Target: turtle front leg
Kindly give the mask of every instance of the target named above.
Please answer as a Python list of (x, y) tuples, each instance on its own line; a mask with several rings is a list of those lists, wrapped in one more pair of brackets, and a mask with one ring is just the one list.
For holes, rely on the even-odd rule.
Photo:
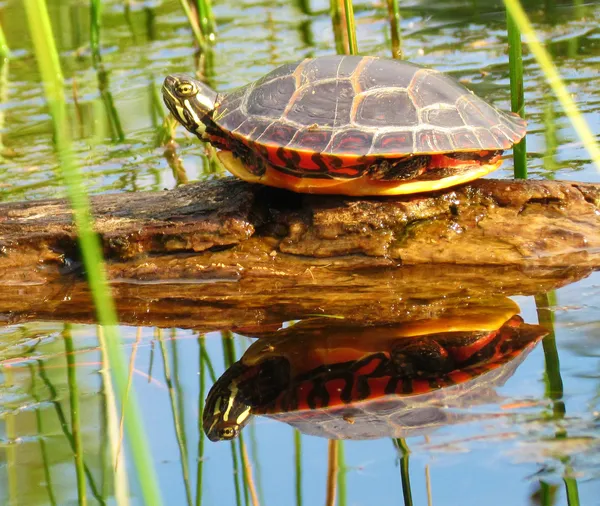
[(368, 167), (367, 173), (371, 179), (385, 181), (409, 180), (417, 177), (423, 174), (429, 165), (431, 157), (428, 155), (420, 155), (416, 156), (412, 156), (399, 159), (380, 159)]

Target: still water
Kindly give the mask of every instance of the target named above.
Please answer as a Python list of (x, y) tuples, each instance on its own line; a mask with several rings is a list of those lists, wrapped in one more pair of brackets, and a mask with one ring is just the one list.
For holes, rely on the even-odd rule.
[[(290, 327), (291, 321), (244, 329), (242, 321), (197, 331), (173, 318), (172, 328), (127, 325), (120, 328), (131, 363), (132, 377), (165, 504), (266, 505), (324, 504), (333, 491), (339, 505), (431, 504), (435, 505), (600, 504), (600, 349), (599, 338), (600, 276), (591, 273), (545, 295), (526, 290), (489, 294), (488, 334), (511, 317), (504, 297), (510, 296), (525, 324), (543, 326), (526, 344), (498, 347), (477, 362), (482, 368), (475, 374), (468, 340), (454, 346), (437, 342), (427, 349), (445, 350), (469, 372), (454, 388), (438, 390), (446, 363), (410, 353), (401, 356), (405, 377), (412, 359), (422, 368), (436, 364), (419, 401), (423, 414), (399, 421), (396, 404), (383, 410), (395, 421), (387, 432), (380, 428), (366, 440), (350, 440), (330, 445), (324, 437), (301, 435), (280, 419), (255, 415), (234, 442), (210, 442), (204, 435), (201, 416), (210, 387), (259, 335), (268, 340), (278, 327)], [(56, 320), (47, 310), (45, 319), (0, 309), (0, 480), (0, 503), (14, 505), (77, 504), (83, 496), (78, 492), (69, 396), (78, 397), (83, 449), (85, 495), (90, 503), (114, 504), (118, 495), (129, 497), (130, 504), (143, 504), (135, 480), (127, 483), (126, 474), (135, 475), (125, 446), (113, 475), (120, 430), (105, 377), (97, 326)], [(87, 1), (48, 1), (69, 90), (73, 134), (90, 193), (127, 192), (173, 188), (183, 175), (172, 170), (155, 139), (165, 111), (158, 95), (165, 74), (195, 69), (194, 48), (187, 21), (177, 1), (134, 2), (126, 15), (121, 0), (103, 1), (102, 58), (109, 77), (101, 94), (89, 50), (89, 10)], [(335, 51), (328, 2), (259, 2), (214, 1), (218, 32), (212, 58), (203, 64), (208, 80), (222, 92), (254, 80), (281, 63)], [(500, 2), (432, 2), (416, 1), (402, 7), (402, 51), (406, 59), (451, 73), (483, 98), (506, 110), (509, 106), (505, 21)], [(21, 0), (2, 1), (1, 21), (14, 57), (0, 69), (1, 130), (0, 199), (4, 202), (60, 196), (50, 125)], [(528, 12), (596, 136), (600, 131), (600, 3), (527, 1)], [(530, 177), (600, 182), (598, 175), (532, 57), (524, 55)], [(341, 358), (321, 351), (322, 360), (356, 360), (359, 334), (389, 351), (399, 328), (414, 324), (409, 309), (382, 330), (364, 329), (357, 320), (345, 327), (336, 317), (317, 320), (318, 335), (349, 351)], [(360, 53), (391, 56), (389, 28), (385, 4), (355, 3)], [(187, 181), (218, 177), (198, 143), (179, 130), (177, 139)], [(360, 413), (377, 409), (363, 405), (357, 412), (343, 413), (331, 429), (336, 436), (366, 435)], [(473, 301), (456, 300), (455, 322), (471, 322)], [(431, 300), (421, 301), (421, 316), (437, 304), (434, 279)], [(296, 339), (306, 354), (313, 337), (307, 332)], [(494, 177), (511, 177), (510, 156)], [(30, 287), (0, 287), (24, 298)], [(293, 349), (287, 354), (300, 364), (299, 352)], [(106, 113), (111, 99), (116, 115)], [(372, 417), (366, 427), (379, 427)], [(43, 301), (50, 307), (61, 299)]]

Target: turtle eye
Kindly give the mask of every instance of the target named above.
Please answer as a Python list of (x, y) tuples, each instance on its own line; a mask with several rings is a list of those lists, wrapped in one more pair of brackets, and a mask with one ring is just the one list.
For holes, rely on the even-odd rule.
[(198, 90), (194, 83), (188, 82), (182, 82), (177, 85), (177, 86), (176, 90), (178, 94), (184, 97), (188, 97), (196, 94)]
[(237, 426), (229, 426), (222, 428), (219, 432), (219, 438), (222, 439), (226, 440), (230, 440), (234, 438), (238, 435), (239, 430), (238, 430)]

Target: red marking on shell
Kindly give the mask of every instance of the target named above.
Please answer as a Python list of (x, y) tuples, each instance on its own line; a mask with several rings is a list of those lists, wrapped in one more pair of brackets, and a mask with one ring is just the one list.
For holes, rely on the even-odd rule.
[(417, 131), (416, 146), (416, 152), (428, 152), (445, 151), (449, 152), (454, 150), (454, 149), (447, 134), (434, 130), (423, 130), (418, 132)]
[(380, 135), (375, 139), (372, 151), (374, 153), (395, 153), (404, 154), (413, 152), (413, 133), (408, 131), (403, 131), (401, 132), (393, 132)]
[(472, 131), (464, 130), (459, 130), (452, 132), (454, 143), (458, 151), (472, 149), (478, 149), (482, 148), (476, 136)]
[(370, 132), (359, 130), (346, 130), (335, 135), (331, 143), (331, 146), (328, 152), (333, 153), (353, 153), (351, 152), (363, 153), (368, 151), (372, 143), (373, 138), (373, 134)]
[(495, 136), (497, 141), (502, 147), (504, 149), (509, 149), (512, 145), (512, 139), (507, 136), (498, 126), (495, 126), (490, 129), (491, 134)]
[(316, 152), (320, 152), (324, 150), (331, 140), (332, 132), (331, 130), (312, 130), (309, 129), (298, 132), (294, 139), (293, 144), (298, 147), (301, 148)]
[(276, 144), (280, 146), (284, 146), (288, 144), (297, 132), (296, 128), (291, 126), (279, 123), (271, 123), (257, 140), (257, 142), (264, 144)]
[(481, 128), (475, 129), (475, 131), (478, 138), (481, 144), (484, 149), (495, 150), (501, 146), (495, 136), (487, 129)]

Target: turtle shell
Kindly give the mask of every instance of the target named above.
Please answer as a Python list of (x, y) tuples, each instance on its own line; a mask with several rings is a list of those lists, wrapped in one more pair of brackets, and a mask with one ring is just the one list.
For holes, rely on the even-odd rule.
[(304, 60), (279, 67), (255, 82), (218, 97), (213, 119), (221, 129), (260, 153), (273, 165), (344, 176), (343, 168), (373, 158), (396, 158), (418, 154), (434, 154), (508, 149), (525, 135), (526, 122), (515, 114), (503, 112), (490, 105), (449, 76), (411, 63), (368, 56), (343, 56), (335, 55)]

